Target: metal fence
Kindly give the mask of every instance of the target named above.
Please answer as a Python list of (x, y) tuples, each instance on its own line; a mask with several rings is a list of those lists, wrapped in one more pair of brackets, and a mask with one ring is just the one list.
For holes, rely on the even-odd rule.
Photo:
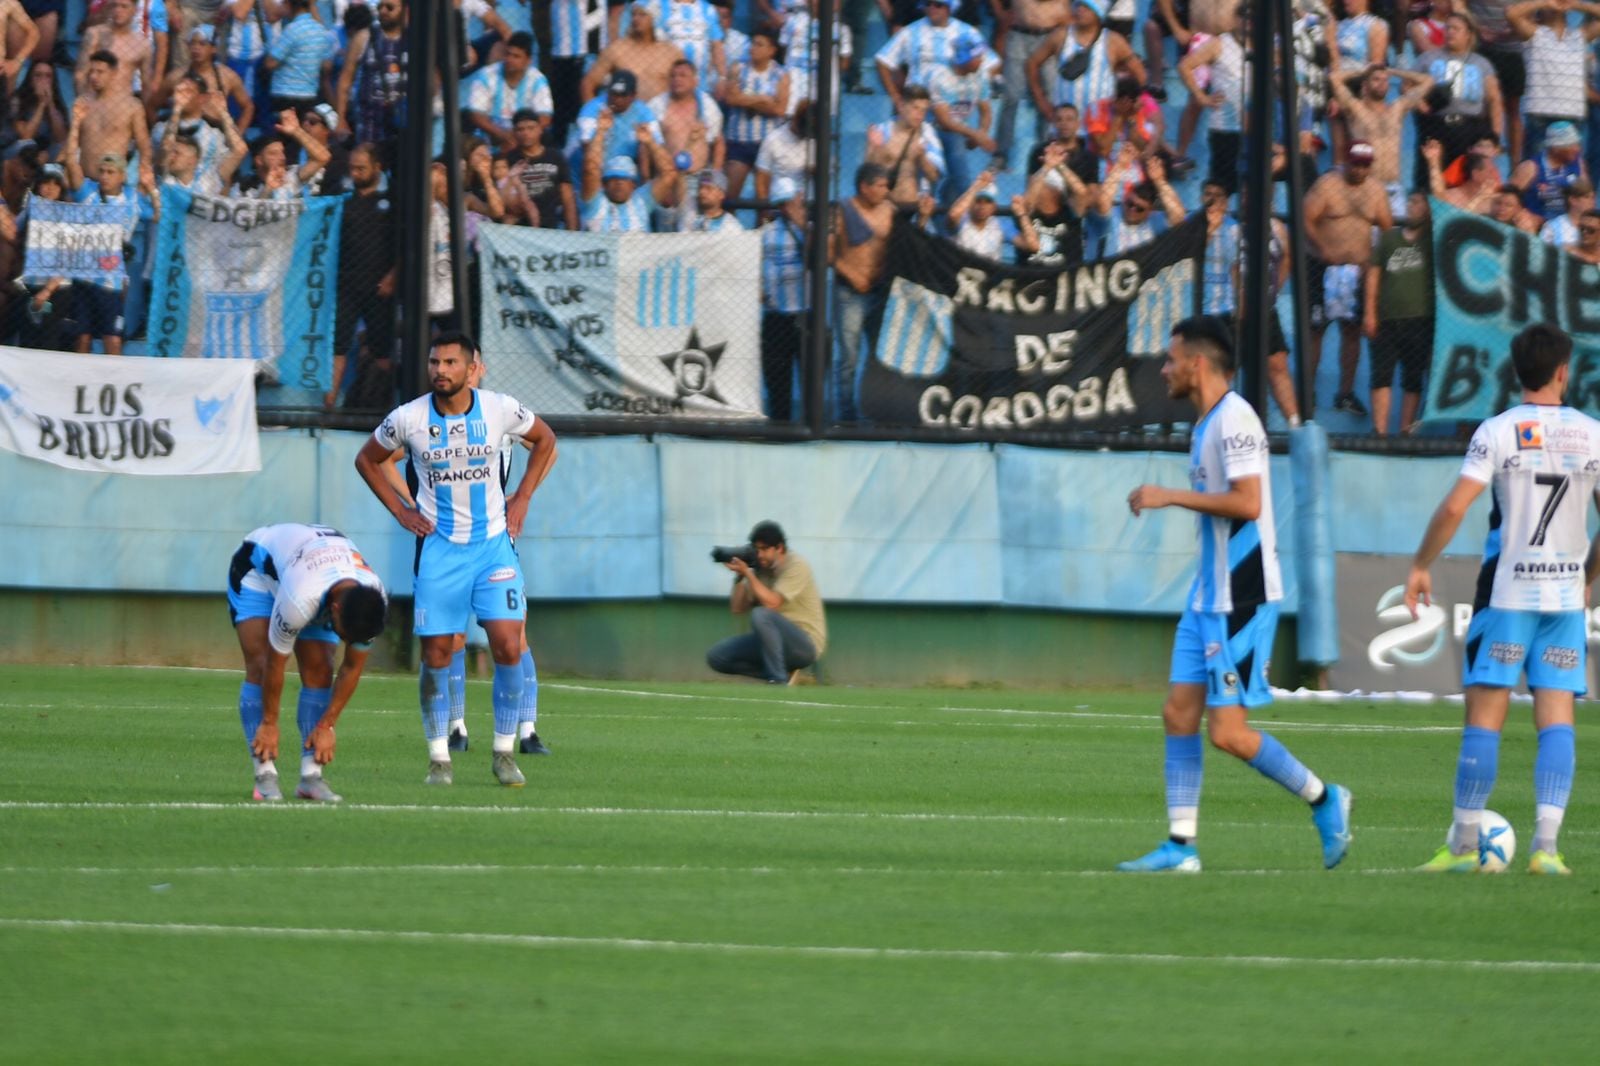
[[(1224, 3), (1191, 3), (1185, 24), (1166, 0), (1080, 3), (1058, 28), (959, 6), (841, 20), (832, 0), (792, 6), (771, 26), (744, 0), (726, 8), (502, 0), (495, 18), (466, 22), (440, 5), (262, 3), (168, 35), (165, 67), (128, 44), (143, 31), (109, 5), (31, 66), (9, 103), (1, 243), (4, 340), (34, 347), (258, 359), (265, 422), (360, 425), (421, 389), (428, 331), (448, 323), (480, 337), (489, 379), (571, 431), (1004, 440), (1119, 448), (1181, 445), (1186, 411), (1166, 398), (1160, 372), (1166, 328), (1195, 310), (1233, 318), (1245, 342), (1241, 386), (1278, 430), (1313, 416), (1350, 447), (1444, 449), (1506, 396), (1505, 342), (1526, 320), (1560, 320), (1579, 338), (1580, 369), (1600, 341), (1587, 303), (1600, 237), (1585, 161), (1597, 151), (1587, 103), (1599, 6), (1568, 4), (1454, 5), (1256, 4), (1253, 24)], [(1264, 76), (1275, 104), (1294, 91), (1294, 111), (1260, 108), (1251, 86), (1268, 13), (1287, 31)], [(65, 214), (44, 201), (82, 201)]]

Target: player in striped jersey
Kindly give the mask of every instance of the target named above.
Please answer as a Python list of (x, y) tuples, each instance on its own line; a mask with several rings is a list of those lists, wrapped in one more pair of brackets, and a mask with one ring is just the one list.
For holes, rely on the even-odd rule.
[[(469, 751), (468, 731), (465, 719), (465, 696), (467, 633), (454, 634), (448, 680), (449, 706), (448, 751)], [(524, 683), (518, 723), (519, 751), (523, 754), (545, 755), (550, 753), (537, 733), (537, 671), (524, 630), (522, 634), (520, 660)], [(399, 464), (406, 456), (406, 449), (394, 450), (382, 465), (381, 472), (407, 509), (416, 508), (415, 495), (418, 481), (414, 464), (408, 463), (402, 473)], [(509, 435), (502, 439), (499, 454), (499, 479), (502, 491), (509, 481), (516, 447), (527, 443), (523, 438)], [(469, 367), (468, 388), (478, 389), (486, 375), (486, 366), (480, 352)]]
[(1511, 361), (1523, 391), (1521, 404), (1483, 422), (1472, 437), (1459, 479), (1430, 520), (1406, 583), (1406, 603), (1415, 618), (1419, 604), (1432, 604), (1430, 566), (1453, 537), (1471, 504), (1488, 486), (1494, 504), (1466, 643), (1464, 673), (1466, 712), (1456, 776), (1453, 824), (1447, 843), (1420, 869), (1430, 872), (1477, 872), (1481, 818), (1497, 777), (1500, 734), (1509, 709), (1509, 691), (1526, 673), (1538, 740), (1534, 766), (1535, 830), (1529, 872), (1539, 874), (1570, 874), (1557, 849), (1557, 837), (1570, 796), (1575, 770), (1574, 697), (1586, 691), (1586, 592), (1600, 571), (1600, 537), (1591, 543), (1586, 526), (1588, 499), (1600, 504), (1600, 423), (1563, 403), (1570, 376), (1573, 339), (1554, 326), (1539, 324), (1525, 328), (1511, 343)]
[(1154, 851), (1117, 867), (1126, 872), (1197, 872), (1202, 868), (1195, 844), (1202, 775), (1201, 719), (1206, 718), (1210, 742), (1308, 802), (1321, 841), (1324, 867), (1336, 867), (1349, 848), (1351, 794), (1341, 785), (1323, 783), (1272, 736), (1248, 725), (1249, 709), (1271, 703), (1267, 674), (1282, 592), (1272, 508), (1267, 435), (1254, 409), (1230, 387), (1236, 366), (1230, 329), (1222, 319), (1198, 316), (1174, 326), (1163, 371), (1172, 398), (1191, 400), (1198, 411), (1190, 451), (1191, 491), (1142, 484), (1128, 496), (1132, 514), (1174, 505), (1196, 512), (1200, 544), (1199, 568), (1173, 646), (1169, 693), (1163, 711), (1166, 740), (1165, 775), (1171, 836)]
[[(449, 672), (454, 634), (465, 632), (469, 613), (476, 615), (488, 633), (494, 665), (494, 772), (501, 784), (519, 788), (525, 781), (514, 760), (524, 682), (521, 658), (525, 612), (522, 571), (511, 541), (520, 532), (532, 494), (547, 475), (556, 458), (555, 438), (548, 426), (510, 396), (468, 387), (476, 346), (466, 334), (447, 332), (435, 337), (428, 359), (433, 391), (394, 410), (363, 447), (355, 463), (365, 482), (403, 527), (420, 536), (414, 582), (414, 626), (422, 644), (421, 700), (430, 761), (428, 783), (449, 784), (453, 780), (447, 733), (449, 718)], [(533, 450), (526, 474), (508, 499), (500, 482), (498, 457), (504, 436), (522, 437)], [(381, 471), (392, 452), (404, 448), (419, 473), (415, 509), (409, 508)]]
[[(296, 795), (307, 800), (337, 803), (341, 799), (323, 780), (321, 768), (333, 760), (336, 742), (334, 727), (359, 682), (371, 642), (384, 630), (388, 602), (382, 583), (348, 539), (331, 527), (287, 523), (258, 528), (249, 533), (232, 558), (228, 579), (228, 605), (244, 659), (245, 677), (239, 693), (239, 717), (254, 760), (255, 801), (282, 801), (275, 761), (278, 751), (278, 723), (286, 666), (291, 653), (295, 656), (301, 680), (296, 716), (301, 738), (301, 776)], [(342, 639), (348, 645), (336, 675), (333, 650)]]

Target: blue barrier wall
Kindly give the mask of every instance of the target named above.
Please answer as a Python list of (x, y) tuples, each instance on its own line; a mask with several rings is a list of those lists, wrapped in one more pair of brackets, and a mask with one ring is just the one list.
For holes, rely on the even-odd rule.
[[(1062, 451), (1011, 446), (836, 443), (769, 445), (670, 439), (563, 439), (559, 462), (535, 498), (521, 549), (531, 599), (580, 599), (726, 595), (730, 576), (706, 557), (712, 544), (738, 543), (759, 518), (782, 523), (794, 549), (811, 560), (825, 597), (834, 601), (976, 604), (1143, 613), (1177, 614), (1193, 571), (1194, 517), (1177, 509), (1130, 517), (1125, 496), (1139, 482), (1185, 486), (1187, 458), (1178, 454)], [(414, 542), (374, 500), (353, 469), (362, 434), (267, 431), (262, 434), (263, 470), (258, 474), (169, 480), (80, 473), (0, 453), (0, 587), (216, 593), (241, 535), (257, 525), (289, 520), (327, 522), (352, 536), (395, 594), (409, 593)], [(1410, 554), (1436, 504), (1458, 475), (1456, 459), (1409, 459), (1335, 453), (1332, 464), (1335, 551)], [(1291, 611), (1296, 605), (1293, 569), (1293, 490), (1285, 458), (1273, 458), (1273, 491)], [(1452, 554), (1476, 554), (1481, 548), (1487, 505), (1481, 502), (1451, 546)]]

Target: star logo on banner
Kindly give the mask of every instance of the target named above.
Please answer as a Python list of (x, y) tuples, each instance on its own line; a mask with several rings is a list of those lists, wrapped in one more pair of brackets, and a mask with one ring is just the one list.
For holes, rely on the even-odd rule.
[(702, 396), (723, 404), (727, 402), (717, 390), (714, 378), (716, 368), (725, 351), (726, 342), (703, 347), (696, 328), (692, 328), (684, 348), (679, 351), (659, 357), (674, 380), (676, 395), (679, 399)]

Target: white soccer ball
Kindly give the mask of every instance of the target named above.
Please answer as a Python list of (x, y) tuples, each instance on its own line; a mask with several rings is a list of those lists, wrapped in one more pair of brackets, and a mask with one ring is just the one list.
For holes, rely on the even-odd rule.
[(1513, 827), (1503, 816), (1491, 810), (1484, 810), (1480, 825), (1479, 836), (1479, 870), (1483, 873), (1498, 873), (1504, 871), (1513, 860), (1516, 850), (1516, 835)]

